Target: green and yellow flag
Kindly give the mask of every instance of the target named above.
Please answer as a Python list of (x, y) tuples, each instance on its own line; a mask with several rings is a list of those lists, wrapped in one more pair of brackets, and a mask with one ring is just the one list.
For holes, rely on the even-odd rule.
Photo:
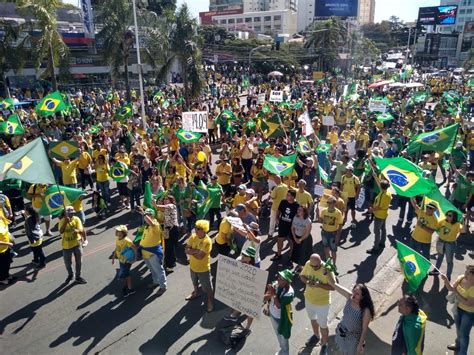
[(418, 195), (425, 194), (432, 190), (434, 184), (433, 182), (422, 177), (422, 169), (406, 159), (401, 157), (397, 157), (395, 158), (375, 158), (375, 163), (380, 171), (388, 180), (398, 195), (409, 197), (413, 197)]
[(312, 151), (311, 146), (308, 141), (305, 137), (301, 137), (296, 148), (296, 150), (300, 153), (304, 155), (308, 155), (311, 154)]
[(0, 133), (2, 133), (8, 135), (20, 135), (25, 133), (25, 131), (17, 114), (11, 114), (6, 121), (0, 123)]
[(145, 182), (144, 191), (144, 197), (142, 205), (145, 208), (150, 208), (154, 209), (154, 207), (152, 203), (153, 196), (152, 195), (151, 185), (149, 181), (147, 181)]
[(0, 102), (0, 111), (8, 110), (12, 110), (14, 107), (14, 103), (13, 99), (11, 99), (7, 98), (9, 99), (5, 99), (1, 101)]
[(0, 181), (6, 179), (17, 179), (31, 183), (54, 184), (56, 183), (55, 178), (50, 165), (46, 151), (41, 138), (36, 138), (36, 139), (22, 147), (19, 148), (12, 152), (0, 157)]
[(67, 109), (67, 106), (63, 99), (63, 98), (59, 91), (56, 91), (51, 94), (45, 97), (36, 105), (35, 109), (39, 116), (44, 117), (50, 116), (56, 113)]
[(80, 156), (80, 152), (79, 143), (76, 141), (70, 140), (68, 141), (51, 142), (49, 146), (49, 152), (51, 156), (57, 159), (62, 160), (69, 159), (73, 160)]
[(261, 128), (264, 134), (267, 139), (274, 138), (282, 137), (285, 136), (285, 132), (283, 128), (282, 129), (281, 121), (278, 114), (276, 114), (266, 120), (263, 120), (261, 124)]
[(46, 216), (51, 215), (56, 216), (62, 213), (64, 209), (64, 206), (70, 206), (75, 202), (84, 194), (84, 190), (64, 186), (52, 185), (46, 189), (45, 193), (45, 197), (42, 205), (38, 213), (42, 216)]
[(433, 131), (432, 132), (422, 133), (412, 138), (408, 144), (406, 151), (410, 154), (415, 154), (419, 152), (428, 151), (434, 151), (447, 153), (451, 153), (452, 148), (456, 139), (459, 126), (460, 125), (456, 123), (456, 124)]
[(392, 114), (387, 112), (388, 113), (384, 113), (377, 115), (376, 120), (379, 122), (387, 122), (395, 119), (395, 118)]
[(182, 129), (179, 129), (177, 133), (177, 137), (181, 142), (188, 143), (198, 142), (201, 138), (201, 134), (194, 132), (186, 131)]
[(205, 218), (205, 217), (209, 211), (212, 205), (212, 201), (210, 197), (210, 195), (205, 184), (204, 184), (202, 180), (199, 182), (201, 183), (196, 186), (196, 193), (197, 191), (196, 197), (198, 200), (196, 212), (196, 217), (197, 219), (201, 219)]
[(113, 180), (117, 182), (123, 179), (127, 176), (129, 175), (129, 169), (127, 165), (128, 164), (122, 163), (124, 162), (116, 161), (110, 168), (110, 175)]
[(316, 152), (319, 153), (329, 153), (331, 150), (331, 144), (327, 143), (325, 144), (319, 144), (316, 149)]
[(445, 219), (447, 211), (453, 211), (457, 212), (458, 222), (462, 221), (462, 212), (457, 208), (443, 196), (437, 187), (434, 187), (431, 191), (423, 196), (423, 206), (425, 206), (429, 203), (434, 203), (437, 207), (437, 211), (436, 209), (435, 216), (440, 220)]
[(326, 186), (330, 185), (331, 184), (331, 180), (329, 176), (323, 168), (319, 165), (318, 164), (318, 169), (320, 178)]
[(431, 264), (427, 259), (420, 254), (399, 241), (396, 241), (396, 245), (398, 257), (401, 265), (401, 270), (406, 282), (407, 282), (409, 292), (415, 292), (418, 288), (420, 284), (427, 275), (430, 268)]
[(160, 101), (158, 100), (161, 100), (163, 97), (163, 93), (160, 91), (158, 91), (153, 95), (152, 100)]
[(119, 108), (116, 112), (116, 116), (118, 120), (122, 122), (133, 115), (133, 109), (132, 104), (128, 104)]
[(277, 158), (271, 155), (267, 154), (265, 156), (263, 167), (271, 173), (281, 176), (286, 176), (292, 173), (297, 158), (297, 154), (293, 154), (289, 156), (284, 156)]

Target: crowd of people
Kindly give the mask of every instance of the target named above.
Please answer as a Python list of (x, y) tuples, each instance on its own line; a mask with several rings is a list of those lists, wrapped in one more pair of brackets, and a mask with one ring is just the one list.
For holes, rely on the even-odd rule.
[[(81, 151), (75, 158), (51, 158), (55, 175), (63, 186), (82, 189), (84, 194), (57, 216), (67, 277), (66, 282), (86, 283), (81, 266), (83, 249), (87, 244), (85, 201), (91, 196), (92, 207), (99, 218), (106, 218), (124, 210), (144, 223), (134, 237), (126, 225), (115, 226), (116, 248), (111, 257), (112, 264), (119, 262), (119, 277), (123, 282), (122, 296), (127, 297), (135, 292), (130, 275), (134, 261), (142, 258), (150, 271), (153, 282), (147, 286), (156, 289), (159, 296), (168, 290), (167, 276), (177, 267), (177, 249), (183, 244), (189, 263), (192, 291), (185, 300), (192, 301), (203, 291), (207, 296), (207, 312), (214, 311), (214, 288), (211, 271), (212, 255), (221, 254), (261, 268), (260, 246), (276, 240), (276, 252), (270, 259), (280, 269), (277, 280), (267, 285), (264, 302), (278, 338), (281, 354), (288, 354), (291, 331), (291, 306), (294, 296), (293, 284), (297, 277), (305, 286), (305, 306), (313, 332), (305, 346), (321, 345), (321, 354), (328, 354), (328, 317), (332, 291), (336, 291), (347, 299), (341, 320), (336, 329), (336, 343), (343, 354), (363, 354), (369, 325), (376, 314), (368, 287), (360, 283), (350, 289), (337, 282), (338, 249), (344, 230), (357, 230), (361, 224), (356, 209), (372, 224), (373, 246), (367, 253), (378, 254), (387, 246), (387, 217), (399, 212), (398, 225), (414, 226), (405, 242), (429, 260), (431, 243), (436, 238), (436, 265), (430, 274), (441, 274), (446, 286), (456, 297), (456, 343), (449, 347), (461, 355), (468, 353), (469, 336), (474, 317), (474, 266), (468, 265), (465, 273), (451, 284), (456, 241), (461, 234), (469, 235), (474, 201), (474, 126), (471, 121), (474, 110), (474, 95), (466, 79), (419, 77), (426, 99), (417, 100), (415, 89), (388, 87), (369, 89), (369, 80), (342, 81), (335, 76), (311, 83), (297, 81), (298, 77), (266, 80), (261, 75), (243, 79), (234, 70), (206, 67), (206, 84), (201, 95), (193, 101), (185, 97), (179, 86), (171, 85), (158, 91), (149, 88), (146, 106), (146, 124), (137, 113), (121, 120), (117, 112), (125, 104), (123, 91), (82, 89), (65, 93), (71, 105), (71, 112), (42, 117), (33, 109), (16, 108), (26, 133), (19, 135), (4, 135), (0, 147), (3, 156), (40, 136), (47, 147), (58, 141), (75, 141)], [(9, 179), (1, 181), (0, 283), (7, 285), (15, 281), (9, 270), (15, 251), (15, 240), (25, 234), (20, 230), (8, 233), (11, 228), (23, 220), (35, 268), (46, 268), (48, 257), (42, 249), (43, 238), (51, 236), (56, 217), (37, 214), (45, 202), (47, 185)], [(441, 214), (439, 204), (423, 202), (421, 196), (409, 197), (393, 194), (390, 179), (377, 168), (374, 158), (404, 157), (420, 167), (426, 179), (430, 179), (445, 193), (454, 208)], [(423, 350), (425, 315), (419, 306), (415, 295), (406, 294), (399, 301), (400, 320), (397, 325), (392, 347), (392, 354), (420, 354)], [(406, 148), (411, 139), (421, 133), (433, 131), (456, 123), (460, 124), (452, 150), (409, 153)], [(208, 111), (207, 133), (190, 142), (181, 135), (182, 111)], [(281, 176), (265, 164), (268, 156), (278, 159), (295, 155), (291, 172)], [(369, 102), (376, 99), (385, 102), (390, 119), (379, 119), (379, 113), (369, 110)], [(270, 90), (284, 90), (284, 103), (269, 102)], [(117, 163), (125, 164), (127, 173), (117, 179), (112, 176)], [(137, 94), (131, 91), (133, 111), (140, 112)], [(21, 98), (46, 95), (24, 91), (16, 95)], [(236, 322), (241, 315), (233, 309), (227, 320)], [(314, 245), (322, 241), (322, 256), (314, 252)], [(252, 317), (246, 317), (246, 335), (250, 332)], [(149, 205), (144, 200), (148, 188), (153, 196)], [(442, 95), (454, 92), (457, 99), (448, 100)], [(311, 127), (304, 126), (301, 115), (308, 117)], [(300, 149), (302, 138), (307, 148)]]

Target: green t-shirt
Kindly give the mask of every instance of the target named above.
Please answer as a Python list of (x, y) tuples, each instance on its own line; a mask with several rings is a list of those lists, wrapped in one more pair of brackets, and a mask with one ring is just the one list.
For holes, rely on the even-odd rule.
[(214, 185), (210, 184), (207, 185), (207, 189), (209, 194), (210, 202), (211, 205), (210, 208), (220, 208), (221, 206), (221, 194), (223, 190), (221, 185), (217, 183), (217, 184)]
[(474, 184), (469, 182), (464, 175), (460, 174), (459, 174), (457, 179), (456, 182), (457, 184), (455, 189), (453, 193), (453, 199), (457, 201), (462, 203), (466, 203), (468, 198), (469, 198), (470, 194), (474, 192)]
[(460, 168), (466, 159), (466, 155), (463, 151), (462, 149), (453, 149), (451, 153), (452, 160), (456, 168)]

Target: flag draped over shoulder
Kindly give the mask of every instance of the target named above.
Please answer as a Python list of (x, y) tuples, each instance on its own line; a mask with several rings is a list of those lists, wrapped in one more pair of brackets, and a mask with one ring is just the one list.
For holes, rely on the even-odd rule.
[(39, 116), (44, 117), (50, 116), (56, 113), (67, 109), (67, 106), (63, 99), (63, 98), (59, 91), (56, 91), (45, 97), (36, 105), (35, 109)]
[(271, 155), (267, 154), (265, 156), (263, 167), (271, 173), (281, 176), (286, 176), (292, 173), (296, 161), (297, 155), (293, 154), (289, 156), (284, 156), (277, 158)]
[(445, 219), (445, 216), (448, 211), (453, 211), (457, 212), (458, 222), (461, 222), (463, 213), (457, 208), (443, 196), (437, 187), (434, 187), (431, 191), (423, 196), (423, 206), (425, 206), (429, 203), (434, 203), (437, 207), (435, 214), (437, 218), (441, 220)]
[(48, 157), (41, 138), (36, 138), (35, 140), (19, 148), (12, 152), (0, 157), (0, 180), (7, 179), (17, 179), (32, 183), (55, 184), (56, 182), (49, 162)]
[(380, 171), (388, 180), (398, 195), (409, 197), (413, 197), (421, 194), (425, 194), (432, 190), (435, 185), (432, 181), (422, 178), (422, 169), (406, 159), (401, 157), (397, 157), (395, 158), (375, 158), (375, 163)]
[(70, 140), (68, 141), (51, 142), (49, 146), (49, 151), (51, 156), (58, 159), (62, 160), (69, 159), (73, 159), (78, 158), (80, 154), (79, 143), (76, 141)]
[(25, 131), (17, 114), (13, 114), (8, 117), (6, 121), (0, 123), (0, 133), (3, 133), (9, 135), (20, 135), (25, 133)]
[(421, 151), (435, 151), (439, 152), (450, 153), (456, 139), (459, 126), (459, 124), (455, 124), (434, 131), (420, 134), (412, 138), (408, 144), (406, 151), (410, 154), (415, 154)]
[(200, 140), (201, 136), (201, 134), (194, 132), (187, 131), (180, 129), (177, 133), (177, 137), (181, 142), (188, 143), (198, 142)]
[(62, 213), (65, 206), (69, 206), (78, 200), (80, 196), (84, 194), (83, 190), (64, 186), (52, 185), (46, 189), (44, 199), (41, 207), (38, 213), (42, 216), (46, 216), (51, 215), (56, 216)]
[(432, 264), (423, 256), (399, 241), (396, 241), (396, 245), (398, 257), (401, 265), (401, 270), (408, 285), (409, 292), (415, 292), (418, 288), (420, 284), (427, 275), (429, 270)]

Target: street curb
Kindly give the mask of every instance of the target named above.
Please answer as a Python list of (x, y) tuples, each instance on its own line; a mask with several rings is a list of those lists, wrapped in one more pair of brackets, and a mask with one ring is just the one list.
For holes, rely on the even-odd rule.
[[(374, 303), (375, 315), (374, 319), (377, 318), (379, 312), (387, 297), (391, 295), (400, 287), (403, 282), (403, 278), (401, 274), (401, 271), (397, 253), (395, 253), (373, 278), (366, 285), (370, 291), (373, 302)], [(342, 317), (343, 312), (343, 308), (341, 308), (333, 319), (329, 324), (330, 333), (334, 334), (337, 325)]]

